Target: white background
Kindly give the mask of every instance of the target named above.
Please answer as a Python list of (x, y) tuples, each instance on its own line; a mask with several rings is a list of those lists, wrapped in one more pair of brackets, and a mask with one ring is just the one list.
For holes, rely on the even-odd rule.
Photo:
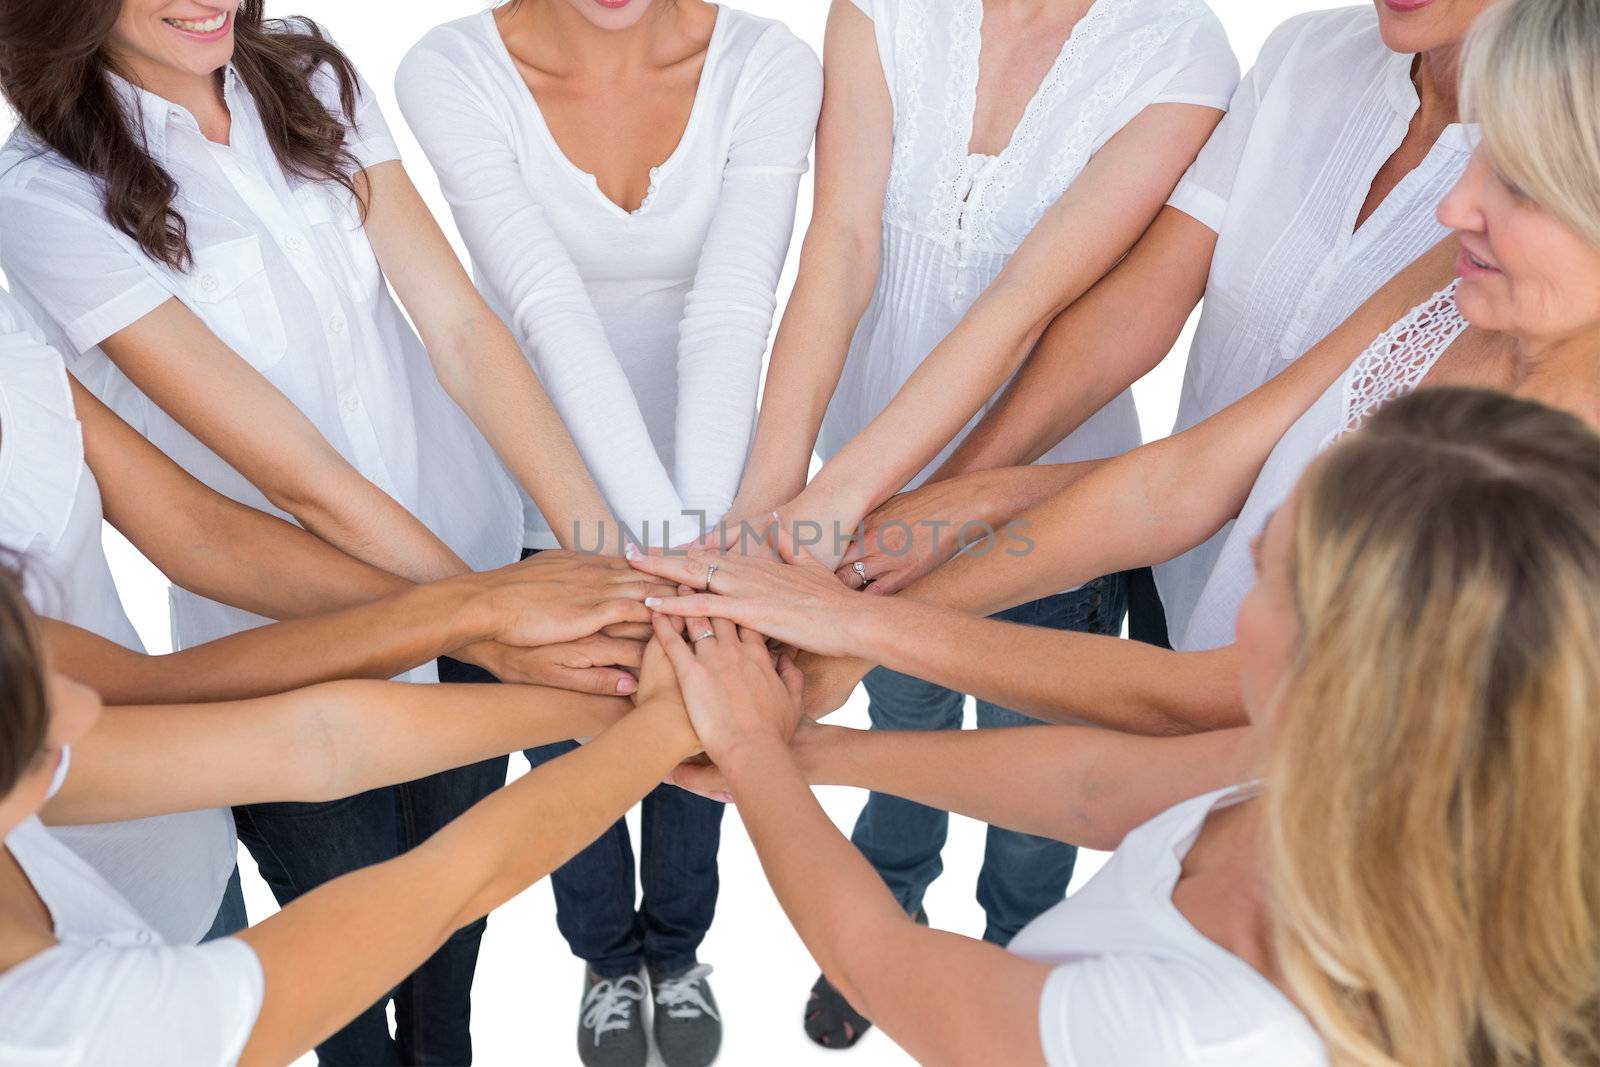
[[(717, 968), (713, 982), (727, 1026), (721, 1063), (727, 1067), (843, 1062), (862, 1067), (913, 1062), (876, 1030), (849, 1054), (814, 1048), (802, 1033), (799, 1018), (816, 969), (772, 897), (735, 810), (728, 813), (723, 830), (721, 895), (718, 918), (700, 954)], [(492, 915), (478, 968), (473, 1029), (478, 1064), (577, 1064), (574, 1042), (581, 970), (555, 929), (553, 899), (546, 880)], [(488, 7), (486, 0), (403, 0), (300, 0), (270, 5), (271, 14), (306, 14), (329, 28), (379, 94), (413, 176), (453, 240), (458, 239), (432, 175), (393, 102), (393, 73), (405, 51), (432, 26)], [(928, 893), (927, 907), (935, 926), (979, 936), (985, 923), (973, 895), (983, 844), (982, 825), (953, 817), (944, 873)], [(108, 530), (107, 545), (130, 614), (152, 652), (169, 650), (164, 579), (113, 531)], [(1210, 0), (1246, 69), (1273, 26), (1293, 15), (1327, 5), (1301, 0)], [(1165, 433), (1173, 421), (1188, 332), (1170, 357), (1135, 388), (1147, 438)], [(826, 0), (742, 0), (744, 10), (781, 20), (821, 53)], [(863, 796), (855, 791), (828, 789), (821, 796), (834, 820), (848, 833)], [(250, 916), (259, 922), (275, 904), (241, 848)], [(797, 235), (780, 295), (786, 297), (811, 203), (809, 181), (802, 190)], [(866, 726), (865, 699), (860, 689), (837, 721)], [(1086, 853), (1080, 860), (1075, 885), (1097, 870), (1104, 857)], [(513, 757), (513, 775), (526, 770), (520, 757)]]

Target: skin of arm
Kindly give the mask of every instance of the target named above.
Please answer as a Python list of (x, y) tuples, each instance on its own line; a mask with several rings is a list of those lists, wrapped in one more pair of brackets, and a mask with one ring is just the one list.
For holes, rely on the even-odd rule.
[(366, 231), (378, 262), (419, 332), (445, 391), (461, 406), (534, 501), (563, 545), (572, 548), (573, 530), (614, 529), (610, 513), (562, 419), (512, 335), (483, 300), (401, 164), (393, 160), (363, 172), (368, 189)]
[(535, 770), (482, 801), (417, 848), (396, 859), (328, 882), (239, 936), (257, 953), (265, 973), (266, 1000), (241, 1060), (248, 1067), (289, 1062), (335, 1030), (418, 965), (455, 930), (492, 910), (575, 855), (661, 781), (674, 762), (699, 750), (679, 704), (645, 704), (586, 745)]
[(649, 603), (659, 612), (676, 616), (725, 618), (812, 653), (878, 664), (1051, 721), (1084, 722), (1142, 734), (1173, 734), (1242, 724), (1237, 668), (1232, 652), (1180, 653), (1106, 636), (1057, 631), (992, 620), (904, 598), (870, 597), (845, 589), (826, 568), (805, 554), (791, 555), (792, 564), (695, 552), (679, 557), (636, 557), (635, 566), (668, 582), (702, 581), (712, 560), (718, 559), (713, 594), (693, 594)]
[[(363, 476), (331, 446), (306, 416), (259, 372), (217, 338), (194, 313), (174, 298), (102, 342), (104, 352), (150, 399), (253, 484), (277, 507), (291, 515), (307, 530), (359, 560), (414, 581), (426, 581), (466, 572), (466, 565), (403, 506)], [(237, 418), (238, 412), (250, 412), (250, 419)]]
[[(48, 638), (65, 670), (115, 703), (155, 703), (244, 698), (340, 677), (388, 677), (446, 652), (490, 669), (503, 680), (555, 685), (608, 694), (631, 691), (632, 678), (617, 667), (638, 667), (640, 647), (610, 624), (608, 631), (530, 647), (500, 644), (490, 639), (506, 631), (520, 610), (512, 598), (500, 596), (498, 617), (484, 610), (491, 589), (485, 579), (463, 575), (424, 593), (407, 580), (349, 556), (301, 528), (219, 494), (182, 469), (69, 375), (77, 415), (82, 425), (86, 458), (100, 485), (106, 518), (175, 583), (198, 594), (271, 618), (309, 620), (292, 628), (268, 627), (163, 657), (144, 656), (60, 623), (48, 628)], [(515, 566), (492, 573), (511, 590), (526, 576)], [(617, 612), (641, 626), (645, 615)], [(630, 590), (612, 588), (607, 592), (619, 598)], [(469, 620), (463, 609), (470, 605), (479, 609)], [(548, 556), (523, 568), (555, 562)], [(595, 573), (596, 590), (607, 575)], [(551, 603), (552, 612), (572, 605)]]
[(44, 821), (56, 824), (105, 822), (231, 805), (273, 801), (326, 801), (467, 764), (525, 747), (599, 733), (627, 713), (629, 701), (527, 686), (415, 685), (378, 681), (339, 681), (243, 702), (113, 708), (73, 750), (74, 778), (43, 810)]
[(787, 916), (826, 975), (853, 1006), (870, 1017), (922, 1064), (1043, 1065), (1037, 1007), (1049, 967), (1008, 954), (994, 945), (915, 925), (857, 849), (842, 836), (812, 796), (788, 742), (800, 719), (800, 680), (791, 663), (775, 667), (760, 635), (714, 619), (715, 635), (689, 645), (662, 620), (657, 621), (658, 640), (666, 649), (698, 735), (716, 764), (726, 773), (768, 879)]
[(879, 274), (883, 204), (892, 154), (893, 105), (878, 55), (871, 20), (849, 0), (835, 0), (829, 14), (824, 45), (824, 95), (817, 133), (814, 211), (802, 245), (796, 281), (775, 338), (750, 457), (731, 510), (729, 526), (763, 517), (798, 494), (806, 483), (811, 455), (824, 414), (840, 376), (854, 329), (868, 306)]
[(866, 513), (909, 482), (1016, 370), (1052, 319), (1093, 285), (1123, 256), (1150, 224), (1222, 115), (1217, 110), (1196, 105), (1162, 104), (1150, 106), (1109, 140), (1046, 214), (964, 318), (924, 360), (886, 408), (850, 441), (783, 511), (787, 519), (820, 522), (824, 530), (853, 528)]
[(1203, 296), (1217, 239), (1216, 232), (1175, 207), (1163, 207), (1152, 224), (1121, 263), (1052, 320), (1019, 373), (933, 477), (938, 480), (976, 471), (1033, 463), (1159, 363), (1177, 342), (1190, 314)]

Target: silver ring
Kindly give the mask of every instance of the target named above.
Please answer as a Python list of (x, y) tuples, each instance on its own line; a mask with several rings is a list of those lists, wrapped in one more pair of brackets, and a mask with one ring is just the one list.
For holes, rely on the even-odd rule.
[(697, 644), (699, 641), (716, 636), (714, 630), (708, 630), (690, 639), (692, 644)]
[(852, 568), (860, 579), (863, 589), (870, 581), (867, 575), (864, 561), (858, 560), (852, 564)]
[(704, 588), (706, 592), (711, 592), (711, 582), (720, 565), (714, 562), (709, 564)]

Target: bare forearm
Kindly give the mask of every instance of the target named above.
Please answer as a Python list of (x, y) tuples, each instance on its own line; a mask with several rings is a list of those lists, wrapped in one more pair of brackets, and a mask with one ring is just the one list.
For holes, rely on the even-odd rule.
[(807, 233), (802, 250), (798, 278), (775, 339), (750, 457), (734, 510), (742, 517), (765, 514), (792, 499), (804, 487), (821, 422), (839, 379), (854, 331), (870, 300), (879, 272), (878, 234), (858, 235), (844, 228), (818, 221)]
[(475, 591), (464, 583), (443, 582), (408, 588), (404, 592), (342, 611), (268, 625), (165, 655), (142, 658), (142, 667), (132, 676), (100, 679), (101, 697), (111, 704), (178, 703), (247, 699), (341, 678), (384, 679), (494, 634), (492, 620), (473, 610)]
[(270, 495), (274, 504), (293, 515), (302, 527), (344, 552), (376, 568), (415, 582), (427, 582), (467, 572), (469, 568), (451, 549), (396, 500), (352, 469), (338, 464), (316, 496), (303, 499)]
[(485, 309), (468, 317), (448, 338), (429, 342), (443, 385), (482, 433), (511, 474), (534, 501), (563, 547), (593, 543), (600, 530), (606, 531), (605, 542), (616, 542), (616, 527), (610, 511), (566, 427), (534, 371), (505, 327)]
[(404, 857), (328, 882), (241, 935), (260, 956), (267, 978), (267, 998), (241, 1062), (248, 1065), (287, 1062), (315, 1044), (423, 961), (451, 932), (509, 899), (585, 847), (660, 781), (676, 762), (693, 752), (696, 745), (681, 716), (641, 707), (581, 749), (541, 767), (484, 800)]
[(1141, 734), (1164, 735), (1243, 724), (1236, 667), (1230, 653), (1181, 653), (1111, 636), (1054, 630), (998, 621), (901, 598), (861, 598), (846, 623), (863, 656), (890, 668), (1052, 722), (1087, 723)]
[(958, 731), (867, 731), (821, 726), (809, 731), (795, 748), (809, 782), (871, 789), (1030, 834), (1104, 850), (1114, 849), (1126, 833), (1182, 799), (1232, 784), (1249, 775), (1248, 731), (1230, 730), (1183, 738), (1148, 738), (1088, 727), (1046, 726)]

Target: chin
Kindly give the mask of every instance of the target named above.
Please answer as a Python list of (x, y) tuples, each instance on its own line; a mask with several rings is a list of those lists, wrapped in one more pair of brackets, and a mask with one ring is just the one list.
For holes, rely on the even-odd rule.
[(1477, 329), (1496, 332), (1514, 332), (1510, 318), (1501, 312), (1502, 302), (1489, 287), (1502, 285), (1499, 279), (1486, 279), (1464, 278), (1458, 284), (1456, 295), (1457, 308), (1467, 322)]

